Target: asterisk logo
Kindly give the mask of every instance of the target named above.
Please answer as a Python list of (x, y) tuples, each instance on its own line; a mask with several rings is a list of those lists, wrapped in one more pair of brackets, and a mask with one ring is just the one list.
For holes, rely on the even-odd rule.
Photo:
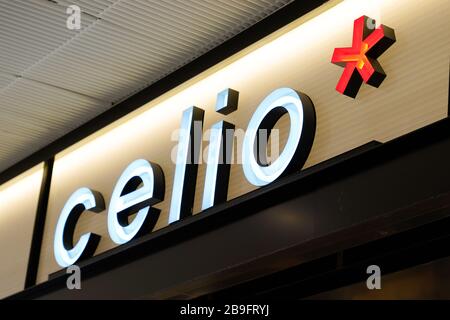
[(375, 21), (366, 16), (362, 16), (354, 21), (353, 40), (352, 47), (344, 48), (335, 48), (331, 62), (345, 68), (343, 73), (337, 85), (336, 90), (341, 93), (350, 97), (355, 98), (363, 82), (378, 88), (385, 79), (386, 75), (377, 59), (384, 52), (396, 41), (395, 34), (393, 29), (384, 25), (375, 29)]

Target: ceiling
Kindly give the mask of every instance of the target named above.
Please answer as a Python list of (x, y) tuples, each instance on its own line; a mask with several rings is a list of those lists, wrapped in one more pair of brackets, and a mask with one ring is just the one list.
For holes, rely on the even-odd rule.
[[(6, 169), (103, 112), (125, 98), (172, 72), (242, 31), (289, 3), (292, 0), (0, 0), (0, 172)], [(82, 9), (80, 30), (69, 30), (66, 26), (66, 8), (74, 3)]]

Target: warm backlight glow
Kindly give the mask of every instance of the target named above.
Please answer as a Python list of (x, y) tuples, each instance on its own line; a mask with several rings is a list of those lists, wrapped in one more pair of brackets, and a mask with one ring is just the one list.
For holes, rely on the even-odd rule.
[(2, 218), (5, 218), (11, 214), (14, 214), (13, 209), (16, 206), (27, 200), (32, 201), (29, 198), (30, 194), (36, 195), (39, 194), (43, 173), (43, 165), (41, 164), (29, 170), (10, 181), (0, 186), (0, 223), (2, 222)]
[(43, 165), (38, 165), (15, 178), (0, 186), (0, 251), (2, 255), (0, 266), (0, 299), (10, 295), (23, 289), (26, 275), (34, 224), (36, 215), (38, 200), (42, 182), (43, 170)]

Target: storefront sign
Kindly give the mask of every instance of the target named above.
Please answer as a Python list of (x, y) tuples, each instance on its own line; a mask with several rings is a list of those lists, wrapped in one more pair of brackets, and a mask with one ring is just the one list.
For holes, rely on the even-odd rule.
[[(245, 176), (250, 183), (256, 186), (263, 186), (271, 183), (280, 177), (301, 169), (309, 154), (313, 143), (316, 127), (316, 117), (313, 103), (308, 96), (289, 88), (281, 88), (272, 92), (260, 103), (249, 122), (241, 151)], [(123, 244), (152, 230), (155, 222), (152, 206), (164, 200), (165, 183), (163, 171), (159, 165), (143, 159), (138, 159), (130, 164), (120, 176), (113, 190), (108, 210), (108, 227), (109, 235), (116, 244)], [(192, 214), (200, 151), (199, 147), (202, 135), (194, 129), (196, 124), (203, 125), (204, 110), (196, 107), (191, 107), (183, 111), (178, 148), (169, 219), (170, 224)], [(90, 232), (83, 234), (75, 245), (72, 240), (78, 219), (84, 211), (100, 212), (105, 209), (104, 197), (99, 192), (83, 187), (74, 192), (65, 205), (57, 223), (54, 240), (54, 254), (59, 265), (66, 268), (79, 260), (93, 255), (102, 236)], [(203, 199), (203, 210), (226, 200), (228, 189), (230, 159), (233, 146), (233, 125), (222, 121), (213, 125), (210, 141)], [(290, 130), (284, 150), (274, 162), (268, 163), (264, 158), (266, 153), (267, 141), (271, 131), (281, 117), (287, 113), (290, 117)], [(237, 91), (228, 89), (218, 94), (216, 109), (219, 112), (230, 106), (237, 110)], [(129, 216), (135, 213), (135, 217), (129, 223)]]
[[(424, 2), (398, 1), (345, 0), (329, 2), (171, 90), (153, 99), (134, 111), (55, 155), (37, 277), (37, 283), (46, 281), (50, 274), (82, 260), (134, 241), (138, 237), (152, 234), (193, 215), (199, 214), (228, 202), (239, 202), (241, 197), (287, 176), (295, 174), (373, 141), (384, 143), (445, 118), (448, 114), (448, 31), (447, 24), (448, 5), (436, 0)], [(279, 142), (276, 153), (272, 145), (275, 140)], [(300, 209), (294, 213), (302, 216), (307, 214)]]

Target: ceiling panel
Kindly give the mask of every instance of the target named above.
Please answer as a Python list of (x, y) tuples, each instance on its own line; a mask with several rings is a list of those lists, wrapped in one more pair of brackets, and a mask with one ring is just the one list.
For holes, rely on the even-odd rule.
[(4, 89), (6, 87), (12, 83), (16, 78), (15, 76), (9, 74), (1, 73), (0, 74), (0, 90)]
[(61, 133), (71, 131), (85, 122), (85, 114), (90, 114), (90, 109), (94, 106), (99, 110), (106, 110), (109, 106), (88, 97), (37, 82), (19, 78), (11, 85), (2, 91), (0, 105), (1, 110), (0, 123), (0, 135), (1, 139), (0, 150), (0, 163), (5, 163), (18, 161), (32, 150), (37, 150), (43, 146), (43, 137), (54, 137), (56, 133)]
[[(160, 79), (220, 44), (287, 4), (289, 0), (52, 0), (0, 0), (0, 172), (105, 111), (116, 103)], [(67, 30), (66, 25), (66, 8), (73, 4), (81, 6), (81, 30)]]
[[(0, 0), (0, 72), (18, 75), (50, 55), (54, 51), (72, 38), (77, 35), (77, 31), (72, 31), (65, 28), (66, 20), (65, 7), (56, 5), (52, 2), (39, 0)], [(82, 19), (82, 29), (86, 28), (89, 24), (95, 21), (95, 19), (86, 15), (86, 19)]]

